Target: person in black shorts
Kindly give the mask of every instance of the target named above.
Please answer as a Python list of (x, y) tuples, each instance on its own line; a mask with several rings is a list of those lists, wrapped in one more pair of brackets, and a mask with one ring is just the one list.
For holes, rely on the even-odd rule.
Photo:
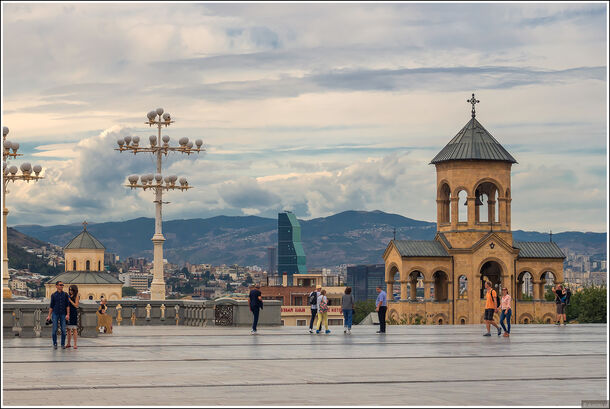
[(490, 331), (490, 326), (492, 325), (496, 328), (498, 332), (498, 336), (500, 336), (502, 331), (500, 327), (495, 323), (494, 318), (494, 314), (497, 309), (497, 300), (496, 302), (498, 296), (495, 290), (492, 289), (492, 285), (490, 281), (485, 281), (486, 297), (486, 302), (485, 306), (484, 319), (486, 326), (487, 331), (483, 336), (491, 336)]

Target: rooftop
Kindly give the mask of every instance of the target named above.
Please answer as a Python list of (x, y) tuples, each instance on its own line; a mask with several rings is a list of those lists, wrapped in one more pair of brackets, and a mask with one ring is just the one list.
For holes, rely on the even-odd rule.
[(103, 271), (69, 271), (58, 274), (57, 276), (51, 278), (46, 282), (53, 283), (61, 281), (67, 284), (124, 284), (122, 282), (107, 272)]
[(555, 242), (527, 242), (513, 241), (513, 247), (519, 249), (518, 258), (565, 258), (565, 255)]
[(32, 338), (5, 338), (3, 342), (4, 405), (47, 405), (51, 396), (55, 406), (72, 405), (110, 406), (127, 405), (351, 405), (475, 405), (580, 406), (582, 401), (607, 399), (607, 370), (606, 325), (575, 324), (562, 327), (551, 325), (514, 325), (511, 338), (482, 337), (483, 325), (451, 326), (389, 326), (387, 335), (376, 335), (376, 326), (354, 326), (352, 336), (345, 336), (339, 327), (331, 327), (331, 335), (310, 335), (304, 328), (292, 327), (259, 328), (259, 336), (249, 336), (247, 328), (115, 326), (113, 335), (79, 339), (79, 350), (52, 350), (50, 339)]
[(67, 244), (64, 249), (105, 249), (101, 242), (94, 237), (85, 229), (80, 233)]
[(402, 257), (450, 257), (449, 253), (446, 250), (441, 243), (435, 240), (392, 240), (398, 251)]

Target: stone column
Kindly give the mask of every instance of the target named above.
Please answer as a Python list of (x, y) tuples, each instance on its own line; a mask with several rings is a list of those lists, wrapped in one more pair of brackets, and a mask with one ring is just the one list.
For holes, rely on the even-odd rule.
[(475, 206), (475, 197), (473, 196), (468, 196), (467, 198), (468, 210), (467, 208), (468, 220), (468, 224), (469, 226), (473, 226), (475, 225), (476, 217), (476, 210), (477, 206)]
[(431, 284), (435, 283), (434, 282), (433, 280), (424, 280), (424, 301), (432, 301), (431, 296)]
[(454, 299), (454, 297), (452, 289), (452, 281), (447, 281), (446, 291), (447, 297), (447, 301), (450, 301)]
[(387, 296), (387, 300), (389, 301), (393, 301), (393, 282), (387, 282), (387, 292), (386, 290)]
[(411, 280), (410, 298), (412, 302), (417, 300), (417, 280)]
[(452, 230), (456, 230), (459, 216), (459, 197), (451, 197), (451, 204), (450, 202), (451, 210), (451, 226)]
[(407, 284), (408, 286), (408, 281), (400, 281), (401, 296), (401, 300), (407, 300), (408, 296), (408, 289)]
[(511, 228), (511, 203), (512, 199), (508, 198), (506, 202), (506, 226), (507, 230), (510, 230)]
[(444, 215), (444, 203), (445, 201), (441, 199), (437, 199), (436, 201), (437, 207), (437, 229), (443, 223)]
[(495, 221), (495, 207), (496, 201), (494, 200), (488, 200), (488, 220), (491, 224), (492, 223)]
[(533, 295), (533, 300), (539, 300), (540, 298), (540, 287), (541, 281), (532, 279)]

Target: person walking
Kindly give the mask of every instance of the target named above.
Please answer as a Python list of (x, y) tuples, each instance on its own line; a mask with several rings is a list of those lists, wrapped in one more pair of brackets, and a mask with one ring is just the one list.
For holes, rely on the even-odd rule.
[(380, 325), (380, 330), (376, 333), (386, 333), (386, 323), (387, 301), (387, 295), (385, 291), (383, 291), (379, 285), (376, 289), (378, 296), (376, 302), (376, 311), (378, 312), (378, 316)]
[(554, 291), (555, 295), (556, 311), (557, 316), (556, 317), (556, 325), (565, 324), (565, 303), (567, 296), (561, 284), (557, 284)]
[(257, 324), (258, 322), (260, 309), (264, 308), (263, 307), (262, 294), (260, 290), (260, 285), (261, 284), (257, 283), (254, 289), (251, 290), (249, 296), (249, 302), (250, 310), (253, 314), (253, 321), (251, 333), (253, 335), (257, 335)]
[(70, 318), (68, 307), (69, 303), (69, 296), (63, 291), (64, 283), (60, 281), (56, 281), (56, 291), (51, 296), (51, 297), (47, 321), (52, 320), (53, 325), (52, 328), (52, 334), (53, 348), (57, 349), (57, 335), (58, 325), (61, 329), (61, 343), (62, 349), (65, 349), (66, 327), (66, 320)]
[(318, 310), (318, 298), (320, 294), (321, 288), (322, 287), (317, 287), (317, 289), (313, 291), (309, 294), (309, 302), (311, 311), (311, 315), (309, 329), (309, 333), (313, 333), (313, 328), (314, 322), (316, 318)]
[(492, 289), (492, 285), (490, 281), (485, 282), (486, 297), (486, 301), (484, 317), (487, 332), (482, 336), (491, 336), (490, 331), (490, 326), (493, 325), (498, 331), (497, 335), (500, 336), (502, 329), (495, 323), (494, 318), (494, 314), (498, 307), (497, 302), (497, 295), (496, 291)]
[[(509, 337), (510, 335), (512, 310), (511, 308), (512, 298), (509, 294), (507, 288), (503, 286), (502, 291), (502, 295), (499, 309), (501, 310), (500, 320), (500, 324), (504, 330), (504, 337)], [(505, 318), (507, 325), (505, 326), (504, 322)]]
[(352, 290), (351, 287), (347, 287), (344, 294), (342, 296), (342, 305), (341, 305), (344, 318), (344, 333), (351, 334), (352, 321), (353, 317), (353, 313), (355, 305), (355, 301), (353, 295), (351, 294)]
[(77, 343), (78, 317), (78, 310), (80, 298), (77, 285), (73, 284), (69, 286), (69, 319), (67, 323), (67, 332), (68, 332), (66, 348), (71, 348), (71, 339), (73, 339), (73, 348), (78, 350)]
[(328, 327), (328, 312), (329, 308), (328, 304), (328, 300), (326, 296), (326, 290), (322, 289), (318, 298), (318, 311), (317, 318), (318, 316), (316, 334), (319, 334), (323, 323), (325, 327), (325, 333), (328, 334), (331, 332)]

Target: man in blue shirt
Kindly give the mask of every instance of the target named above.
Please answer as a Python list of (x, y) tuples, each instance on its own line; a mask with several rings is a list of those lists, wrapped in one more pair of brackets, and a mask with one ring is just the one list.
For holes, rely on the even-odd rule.
[(62, 349), (65, 349), (66, 327), (66, 320), (69, 320), (69, 311), (68, 307), (69, 301), (69, 296), (63, 290), (64, 284), (60, 281), (56, 281), (56, 292), (51, 295), (51, 300), (47, 320), (48, 322), (51, 318), (53, 323), (52, 332), (53, 347), (57, 350), (57, 335), (58, 323), (61, 329), (61, 341)]
[(249, 296), (249, 303), (250, 309), (253, 314), (253, 321), (251, 333), (253, 335), (257, 335), (257, 324), (258, 322), (260, 309), (264, 308), (263, 307), (262, 294), (260, 290), (260, 285), (261, 284), (257, 283), (254, 289), (251, 290)]
[(378, 295), (376, 302), (376, 310), (378, 314), (380, 325), (380, 330), (376, 333), (386, 333), (386, 322), (385, 322), (387, 307), (387, 295), (385, 291), (383, 291), (379, 286), (376, 288)]

